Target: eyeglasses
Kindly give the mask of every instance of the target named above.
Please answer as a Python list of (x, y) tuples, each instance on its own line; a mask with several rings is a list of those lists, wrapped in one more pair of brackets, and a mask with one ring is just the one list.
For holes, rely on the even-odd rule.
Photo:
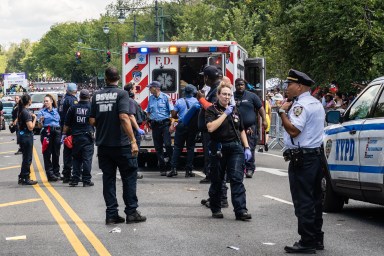
[(232, 97), (232, 94), (228, 93), (222, 93), (220, 94), (226, 97)]

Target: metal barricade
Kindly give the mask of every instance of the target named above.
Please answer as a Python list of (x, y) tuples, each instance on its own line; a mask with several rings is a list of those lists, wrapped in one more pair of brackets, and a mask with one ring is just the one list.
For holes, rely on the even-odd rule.
[(272, 140), (268, 143), (268, 147), (271, 149), (275, 148), (278, 144), (283, 150), (284, 148), (284, 141), (283, 137), (284, 129), (282, 125), (282, 123), (277, 111), (279, 110), (275, 108), (273, 108), (271, 113), (271, 117), (272, 117), (270, 130), (269, 135), (271, 139)]

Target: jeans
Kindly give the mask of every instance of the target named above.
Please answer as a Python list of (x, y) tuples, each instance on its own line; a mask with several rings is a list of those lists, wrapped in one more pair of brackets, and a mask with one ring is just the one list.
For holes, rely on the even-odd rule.
[(47, 177), (51, 177), (54, 174), (59, 174), (60, 167), (59, 162), (60, 153), (61, 141), (61, 134), (60, 130), (51, 129), (49, 134), (48, 135), (47, 128), (44, 128), (41, 132), (41, 142), (42, 144), (45, 137), (49, 140), (49, 144), (47, 148), (43, 154), (44, 165), (47, 176)]
[(22, 149), (22, 162), (20, 176), (22, 178), (29, 178), (30, 174), (30, 168), (32, 161), (33, 140), (33, 133), (31, 132), (24, 132), (24, 134), (20, 135), (20, 145)]
[(247, 172), (251, 172), (254, 173), (256, 167), (255, 164), (255, 149), (257, 145), (258, 138), (257, 133), (257, 126), (255, 125), (250, 126), (252, 127), (248, 127), (252, 130), (252, 134), (250, 134), (246, 133), (248, 142), (252, 156), (250, 157), (252, 158), (245, 162), (245, 167)]
[(186, 163), (187, 170), (192, 171), (193, 167), (194, 149), (195, 147), (197, 131), (193, 131), (189, 130), (187, 126), (186, 127), (183, 123), (179, 123), (176, 128), (176, 130), (174, 140), (174, 146), (172, 159), (171, 166), (173, 168), (177, 168), (178, 160), (184, 147), (185, 142), (186, 143), (187, 155), (187, 165)]
[(152, 137), (153, 139), (157, 157), (159, 164), (160, 169), (165, 169), (165, 164), (163, 147), (163, 143), (166, 149), (166, 153), (168, 154), (170, 160), (171, 160), (173, 153), (173, 148), (171, 142), (171, 136), (169, 130), (169, 123), (167, 122), (161, 125), (157, 124), (153, 124), (152, 127)]
[(222, 151), (222, 156), (220, 159), (211, 149), (211, 186), (209, 192), (211, 209), (213, 213), (221, 210), (221, 203), (223, 192), (223, 180), (225, 183), (225, 173), (230, 182), (232, 204), (233, 204), (235, 214), (239, 215), (247, 211), (246, 204), (246, 199), (245, 188), (243, 183), (244, 171), (244, 152), (242, 147), (239, 142), (230, 142), (226, 143), (222, 143), (221, 153)]
[(82, 134), (78, 135), (73, 135), (73, 146), (72, 150), (73, 162), (73, 181), (80, 181), (80, 177), (82, 176), (82, 181), (86, 183), (91, 181), (92, 175), (91, 177), (92, 162), (94, 150), (94, 143), (91, 135), (87, 134)]
[(298, 220), (298, 232), (301, 237), (301, 241), (306, 245), (314, 245), (317, 239), (323, 236), (322, 227), (323, 223), (322, 214), (322, 198), (321, 181), (323, 177), (323, 173), (321, 167), (321, 156), (315, 153), (305, 154), (304, 153), (302, 166), (295, 166), (294, 161), (290, 161), (288, 170), (290, 187), (293, 202), (295, 210), (295, 214)]
[(123, 198), (125, 205), (125, 213), (128, 215), (133, 214), (138, 206), (138, 201), (136, 193), (137, 185), (137, 168), (138, 170), (137, 158), (132, 156), (130, 146), (118, 147), (114, 147), (98, 146), (98, 156), (99, 166), (103, 173), (103, 194), (107, 209), (106, 210), (106, 218), (115, 218), (118, 214), (118, 204), (116, 196), (116, 169), (119, 168), (119, 170), (123, 186)]

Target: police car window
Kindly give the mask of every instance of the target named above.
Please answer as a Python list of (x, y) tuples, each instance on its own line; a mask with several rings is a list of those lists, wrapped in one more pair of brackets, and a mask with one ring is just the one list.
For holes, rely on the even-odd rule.
[(373, 116), (376, 117), (384, 117), (384, 92), (383, 90), (376, 106), (374, 110), (374, 112)]
[(176, 74), (177, 74), (175, 69), (154, 69), (152, 73), (153, 77), (153, 80), (155, 80), (161, 83), (161, 91), (169, 93), (175, 92), (176, 90), (177, 77)]
[(346, 120), (357, 120), (367, 118), (368, 115), (372, 105), (380, 87), (380, 85), (373, 85), (373, 86), (366, 90), (357, 100), (350, 109), (349, 114), (348, 113), (346, 117), (345, 116)]

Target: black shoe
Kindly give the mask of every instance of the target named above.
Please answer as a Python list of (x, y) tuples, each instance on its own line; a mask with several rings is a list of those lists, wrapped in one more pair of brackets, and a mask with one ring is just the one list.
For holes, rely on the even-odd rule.
[(160, 174), (160, 176), (167, 176), (167, 175), (166, 171), (161, 171)]
[(114, 224), (123, 223), (125, 222), (125, 218), (122, 217), (118, 215), (116, 217), (112, 218), (110, 218), (106, 219), (105, 223), (107, 224), (105, 225), (110, 225)]
[(89, 187), (94, 186), (94, 183), (91, 181), (87, 182), (83, 182), (83, 187)]
[(25, 185), (33, 185), (37, 184), (37, 181), (31, 180), (29, 178), (27, 179), (22, 179), (20, 183), (18, 184)]
[(316, 245), (316, 250), (324, 250), (324, 241), (323, 243), (324, 239), (323, 236), (319, 238), (317, 238)]
[(69, 186), (74, 187), (78, 185), (78, 181), (71, 180), (69, 183)]
[(22, 179), (19, 174), (18, 179), (18, 184), (21, 184), (22, 183)]
[(251, 171), (247, 171), (246, 174), (246, 178), (252, 178), (253, 176), (253, 172)]
[(225, 199), (221, 201), (221, 208), (228, 208), (229, 206), (227, 199)]
[(267, 153), (268, 149), (268, 144), (265, 144), (264, 147), (264, 148)]
[(167, 177), (171, 177), (176, 176), (178, 175), (177, 170), (175, 168), (171, 168), (173, 169), (167, 174)]
[(243, 212), (243, 213), (236, 215), (236, 220), (240, 220), (244, 221), (247, 220), (252, 219), (252, 218), (251, 214), (247, 213), (248, 212)]
[(304, 246), (299, 242), (295, 242), (293, 246), (285, 246), (284, 250), (288, 253), (296, 253), (311, 254), (315, 254), (316, 252), (316, 248), (313, 246)]
[(71, 178), (67, 177), (63, 177), (62, 181), (64, 182), (62, 183), (69, 183), (71, 180)]
[(212, 217), (215, 218), (220, 218), (220, 219), (224, 217), (222, 212), (220, 211), (212, 213)]
[(59, 180), (63, 180), (63, 175), (62, 177), (60, 173), (54, 173), (54, 174), (58, 179)]
[(207, 202), (209, 202), (210, 198), (206, 199), (202, 199), (201, 202), (202, 205), (206, 205)]
[(195, 177), (195, 174), (191, 171), (193, 170), (188, 170), (185, 172), (185, 176), (186, 178), (191, 177)]
[(147, 218), (145, 216), (141, 215), (141, 213), (140, 212), (136, 210), (133, 214), (127, 215), (126, 222), (127, 224), (134, 223), (145, 222)]
[(137, 179), (143, 179), (143, 174), (138, 172), (137, 175)]
[(54, 182), (58, 181), (58, 178), (54, 175), (50, 176), (48, 176), (48, 181)]
[(210, 178), (206, 178), (208, 177), (205, 178), (201, 180), (200, 181), (201, 184), (210, 184), (211, 182)]
[(13, 154), (18, 155), (22, 154), (22, 152), (20, 148), (19, 147), (18, 151), (17, 151)]

